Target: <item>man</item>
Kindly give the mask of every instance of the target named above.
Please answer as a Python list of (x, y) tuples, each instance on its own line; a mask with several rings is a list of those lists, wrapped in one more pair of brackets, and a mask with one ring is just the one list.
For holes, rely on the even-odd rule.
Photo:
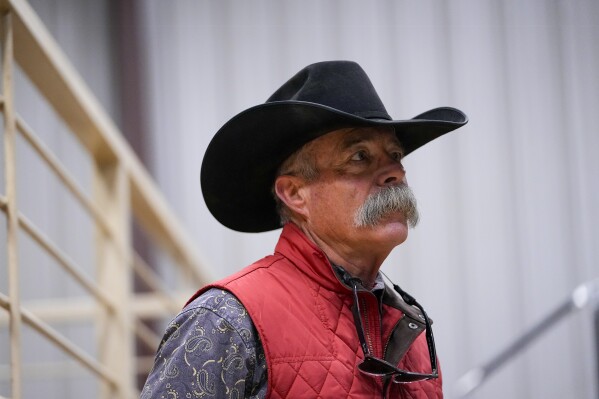
[(238, 398), (442, 398), (442, 391), (430, 321), (420, 305), (397, 286), (386, 286), (378, 270), (392, 249), (407, 238), (408, 228), (417, 224), (418, 216), (415, 200), (406, 182), (402, 157), (432, 140), (467, 123), (467, 118), (460, 110), (439, 107), (409, 120), (392, 121), (362, 68), (353, 62), (335, 61), (309, 65), (288, 81), (264, 103), (236, 115), (218, 131), (208, 147), (202, 166), (201, 178), (204, 197), (209, 210), (223, 225), (241, 232), (259, 232), (284, 227), (274, 253), (233, 275), (198, 291), (168, 328), (143, 391), (142, 398)]

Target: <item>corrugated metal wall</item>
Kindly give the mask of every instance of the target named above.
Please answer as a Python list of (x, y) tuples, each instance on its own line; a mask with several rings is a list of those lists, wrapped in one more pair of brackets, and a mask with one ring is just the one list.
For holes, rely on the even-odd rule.
[[(329, 59), (351, 59), (359, 62), (368, 72), (393, 117), (406, 119), (435, 106), (452, 105), (465, 110), (471, 118), (469, 125), (426, 146), (407, 158), (408, 178), (419, 199), (423, 220), (407, 241), (392, 254), (383, 269), (422, 302), (434, 320), (447, 394), (460, 373), (490, 357), (563, 300), (577, 284), (599, 275), (599, 158), (599, 134), (594, 118), (599, 106), (599, 3), (591, 0), (556, 1), (476, 0), (432, 1), (231, 1), (146, 1), (138, 1), (144, 26), (146, 123), (151, 129), (148, 144), (151, 170), (218, 276), (224, 276), (272, 251), (278, 233), (250, 234), (234, 233), (219, 225), (207, 212), (199, 188), (199, 170), (203, 153), (214, 132), (235, 113), (263, 101), (291, 75), (309, 63)], [(568, 318), (490, 380), (474, 397), (487, 398), (594, 398), (598, 396), (591, 315), (586, 312)], [(106, 1), (36, 0), (31, 3), (107, 110), (119, 121), (118, 76), (114, 69), (113, 20)], [(87, 222), (72, 210), (22, 153), (20, 204), (77, 256), (86, 257), (91, 249), (78, 244)], [(83, 181), (90, 172), (75, 143), (68, 143), (50, 112), (37, 105), (34, 91), (23, 82), (17, 82), (19, 109), (42, 128), (50, 144)], [(73, 295), (62, 276), (52, 273), (48, 261), (29, 251), (23, 239), (24, 273), (33, 276), (22, 290), (30, 300), (42, 289), (62, 295)], [(79, 397), (92, 386), (75, 373), (72, 383), (64, 384), (55, 376), (27, 389), (65, 397)], [(86, 326), (64, 332), (85, 347), (90, 332)], [(33, 357), (56, 360), (34, 342), (25, 349)], [(64, 219), (79, 217), (79, 230), (66, 229)], [(6, 340), (0, 339), (0, 351), (7, 354)]]
[[(448, 394), (458, 376), (473, 365), (483, 362), (557, 305), (579, 283), (599, 275), (599, 181), (599, 134), (594, 118), (599, 107), (599, 3), (592, 1), (363, 1), (142, 1), (142, 17), (145, 24), (146, 66), (152, 169), (170, 201), (193, 233), (201, 249), (221, 277), (272, 251), (278, 232), (252, 235), (232, 232), (219, 225), (207, 212), (199, 188), (199, 169), (204, 150), (215, 131), (235, 113), (263, 101), (289, 77), (308, 63), (330, 59), (351, 59), (359, 62), (368, 72), (392, 116), (406, 119), (435, 106), (453, 105), (469, 113), (470, 125), (428, 145), (407, 158), (408, 178), (419, 199), (423, 222), (386, 262), (385, 271), (422, 302), (433, 318)], [(475, 396), (483, 398), (593, 398), (598, 397), (591, 318), (588, 312), (568, 318), (489, 381)]]

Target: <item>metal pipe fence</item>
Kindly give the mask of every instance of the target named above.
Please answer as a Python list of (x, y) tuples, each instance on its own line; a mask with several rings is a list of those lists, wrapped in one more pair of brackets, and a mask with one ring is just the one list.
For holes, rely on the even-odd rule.
[[(151, 363), (147, 357), (135, 357), (135, 341), (154, 350), (160, 338), (144, 321), (173, 314), (180, 308), (184, 294), (174, 295), (162, 284), (160, 276), (132, 247), (132, 221), (136, 222), (157, 246), (168, 255), (181, 273), (192, 278), (194, 285), (199, 286), (211, 280), (209, 271), (193, 248), (188, 237), (147, 172), (30, 6), (25, 0), (0, 0), (2, 59), (2, 89), (0, 104), (4, 120), (3, 133), (5, 187), (0, 187), (0, 208), (6, 219), (6, 270), (7, 292), (0, 292), (0, 325), (7, 324), (10, 353), (9, 368), (10, 392), (0, 392), (0, 397), (23, 398), (23, 327), (28, 325), (51, 345), (88, 370), (99, 382), (97, 396), (103, 398), (131, 398), (139, 396), (134, 381), (140, 367), (148, 368)], [(95, 275), (91, 275), (19, 209), (18, 174), (16, 142), (19, 135), (87, 214), (93, 224), (96, 236), (92, 237), (95, 256), (85, 261), (94, 265)], [(92, 195), (85, 193), (62, 162), (18, 113), (14, 96), (15, 68), (17, 64), (84, 148), (93, 165)], [(30, 276), (20, 275), (19, 249), (21, 232), (25, 234), (90, 296), (80, 299), (52, 299), (26, 302), (21, 292), (21, 282)], [(78, 346), (51, 324), (54, 319), (66, 323), (92, 319), (98, 338), (93, 354)], [(138, 293), (132, 288), (135, 275), (149, 287), (149, 292)]]

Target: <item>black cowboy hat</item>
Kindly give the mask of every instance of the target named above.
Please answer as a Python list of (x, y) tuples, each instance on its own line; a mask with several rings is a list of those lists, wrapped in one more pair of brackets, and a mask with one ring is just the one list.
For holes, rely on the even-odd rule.
[(280, 225), (275, 202), (271, 190), (278, 167), (294, 152), (308, 142), (334, 130), (352, 127), (365, 127), (388, 126), (394, 128), (398, 138), (404, 148), (406, 155), (430, 141), (467, 123), (467, 116), (459, 110), (448, 107), (436, 108), (407, 120), (394, 120), (390, 117), (366, 74), (357, 63), (346, 61), (329, 61), (310, 65), (303, 69), (282, 86), (263, 104), (248, 109), (231, 118), (215, 135), (208, 147), (201, 168), (201, 182), (203, 195), (208, 208), (215, 218), (226, 227), (243, 232), (262, 232), (277, 229)]

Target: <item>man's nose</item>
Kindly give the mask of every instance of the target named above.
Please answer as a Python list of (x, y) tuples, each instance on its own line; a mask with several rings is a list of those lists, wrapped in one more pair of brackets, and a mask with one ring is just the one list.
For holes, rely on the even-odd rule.
[(377, 180), (378, 185), (382, 186), (395, 185), (399, 184), (403, 182), (406, 174), (405, 170), (402, 164), (397, 161), (393, 160), (388, 162), (381, 166)]

